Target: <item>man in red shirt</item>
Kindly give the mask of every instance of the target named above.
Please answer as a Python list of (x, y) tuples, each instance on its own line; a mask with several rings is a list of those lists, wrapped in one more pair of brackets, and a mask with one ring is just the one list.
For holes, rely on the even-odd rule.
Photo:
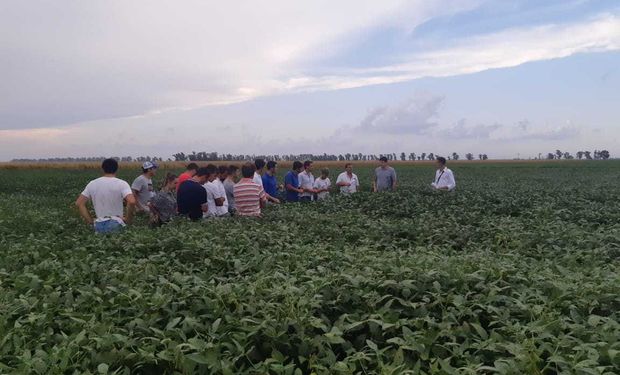
[(195, 163), (190, 163), (187, 167), (187, 168), (186, 172), (185, 172), (180, 175), (179, 175), (176, 187), (176, 191), (178, 192), (180, 185), (185, 181), (190, 179), (195, 175), (198, 169), (198, 165)]
[(241, 167), (242, 177), (243, 177), (234, 187), (234, 196), (236, 212), (237, 216), (256, 217), (261, 217), (261, 209), (265, 206), (267, 199), (266, 194), (261, 186), (253, 181), (255, 170), (254, 164), (247, 163)]

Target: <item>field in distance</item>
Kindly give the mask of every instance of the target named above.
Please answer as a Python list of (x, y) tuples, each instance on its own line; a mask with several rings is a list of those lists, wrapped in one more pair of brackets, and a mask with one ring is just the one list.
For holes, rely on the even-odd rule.
[[(327, 202), (270, 206), (261, 220), (226, 219), (194, 224), (181, 220), (155, 230), (148, 228), (145, 216), (117, 237), (97, 236), (81, 222), (72, 204), (87, 182), (99, 175), (98, 166), (86, 169), (0, 169), (0, 373), (88, 373), (357, 374), (474, 374), (620, 374), (620, 323), (620, 161), (584, 162), (451, 162), (457, 181), (457, 192), (442, 194), (429, 190), (435, 172), (430, 162), (394, 163), (401, 182), (396, 193), (374, 194), (368, 193), (374, 163), (354, 164), (364, 192), (348, 197), (335, 195)], [(139, 174), (139, 165), (122, 165), (120, 177), (130, 181)], [(181, 172), (183, 164), (163, 166), (156, 178), (156, 186), (167, 171)], [(331, 164), (332, 181), (344, 163)]]

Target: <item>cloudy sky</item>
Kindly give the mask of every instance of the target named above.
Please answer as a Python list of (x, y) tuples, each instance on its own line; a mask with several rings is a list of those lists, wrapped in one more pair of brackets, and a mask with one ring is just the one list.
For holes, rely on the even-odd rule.
[(252, 1), (74, 0), (1, 0), (0, 13), (0, 160), (38, 157), (112, 155), (154, 155), (166, 157), (177, 151), (214, 151), (230, 153), (306, 153), (385, 152), (486, 153), (495, 158), (527, 157), (554, 150), (606, 149), (620, 157), (620, 3), (616, 0), (330, 0), (301, 1), (281, 0)]

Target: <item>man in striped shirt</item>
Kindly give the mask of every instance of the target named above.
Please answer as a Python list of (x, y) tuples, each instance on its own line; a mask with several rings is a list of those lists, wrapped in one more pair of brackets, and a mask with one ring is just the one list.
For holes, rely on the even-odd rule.
[(241, 167), (242, 178), (234, 187), (234, 195), (236, 214), (240, 216), (253, 217), (261, 217), (261, 209), (266, 205), (267, 197), (262, 187), (253, 181), (255, 170), (254, 164), (246, 163)]

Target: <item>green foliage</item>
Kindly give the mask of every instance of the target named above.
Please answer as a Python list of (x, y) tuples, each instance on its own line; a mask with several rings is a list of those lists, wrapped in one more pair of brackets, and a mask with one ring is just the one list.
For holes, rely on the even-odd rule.
[[(437, 194), (427, 189), (434, 172), (428, 167), (399, 167), (401, 186), (398, 193), (339, 197), (325, 203), (269, 207), (263, 220), (232, 219), (198, 224), (181, 221), (151, 231), (144, 217), (120, 236), (96, 236), (81, 223), (71, 204), (95, 171), (29, 170), (0, 171), (0, 324), (0, 373), (180, 374), (203, 373), (238, 374), (477, 374), (617, 374), (620, 370), (620, 277), (618, 271), (620, 249), (620, 192), (616, 182), (620, 163), (565, 163), (546, 164), (474, 164), (453, 166), (459, 183), (457, 193)], [(370, 168), (356, 171), (369, 187)], [(130, 180), (132, 173), (124, 171), (122, 176)]]

